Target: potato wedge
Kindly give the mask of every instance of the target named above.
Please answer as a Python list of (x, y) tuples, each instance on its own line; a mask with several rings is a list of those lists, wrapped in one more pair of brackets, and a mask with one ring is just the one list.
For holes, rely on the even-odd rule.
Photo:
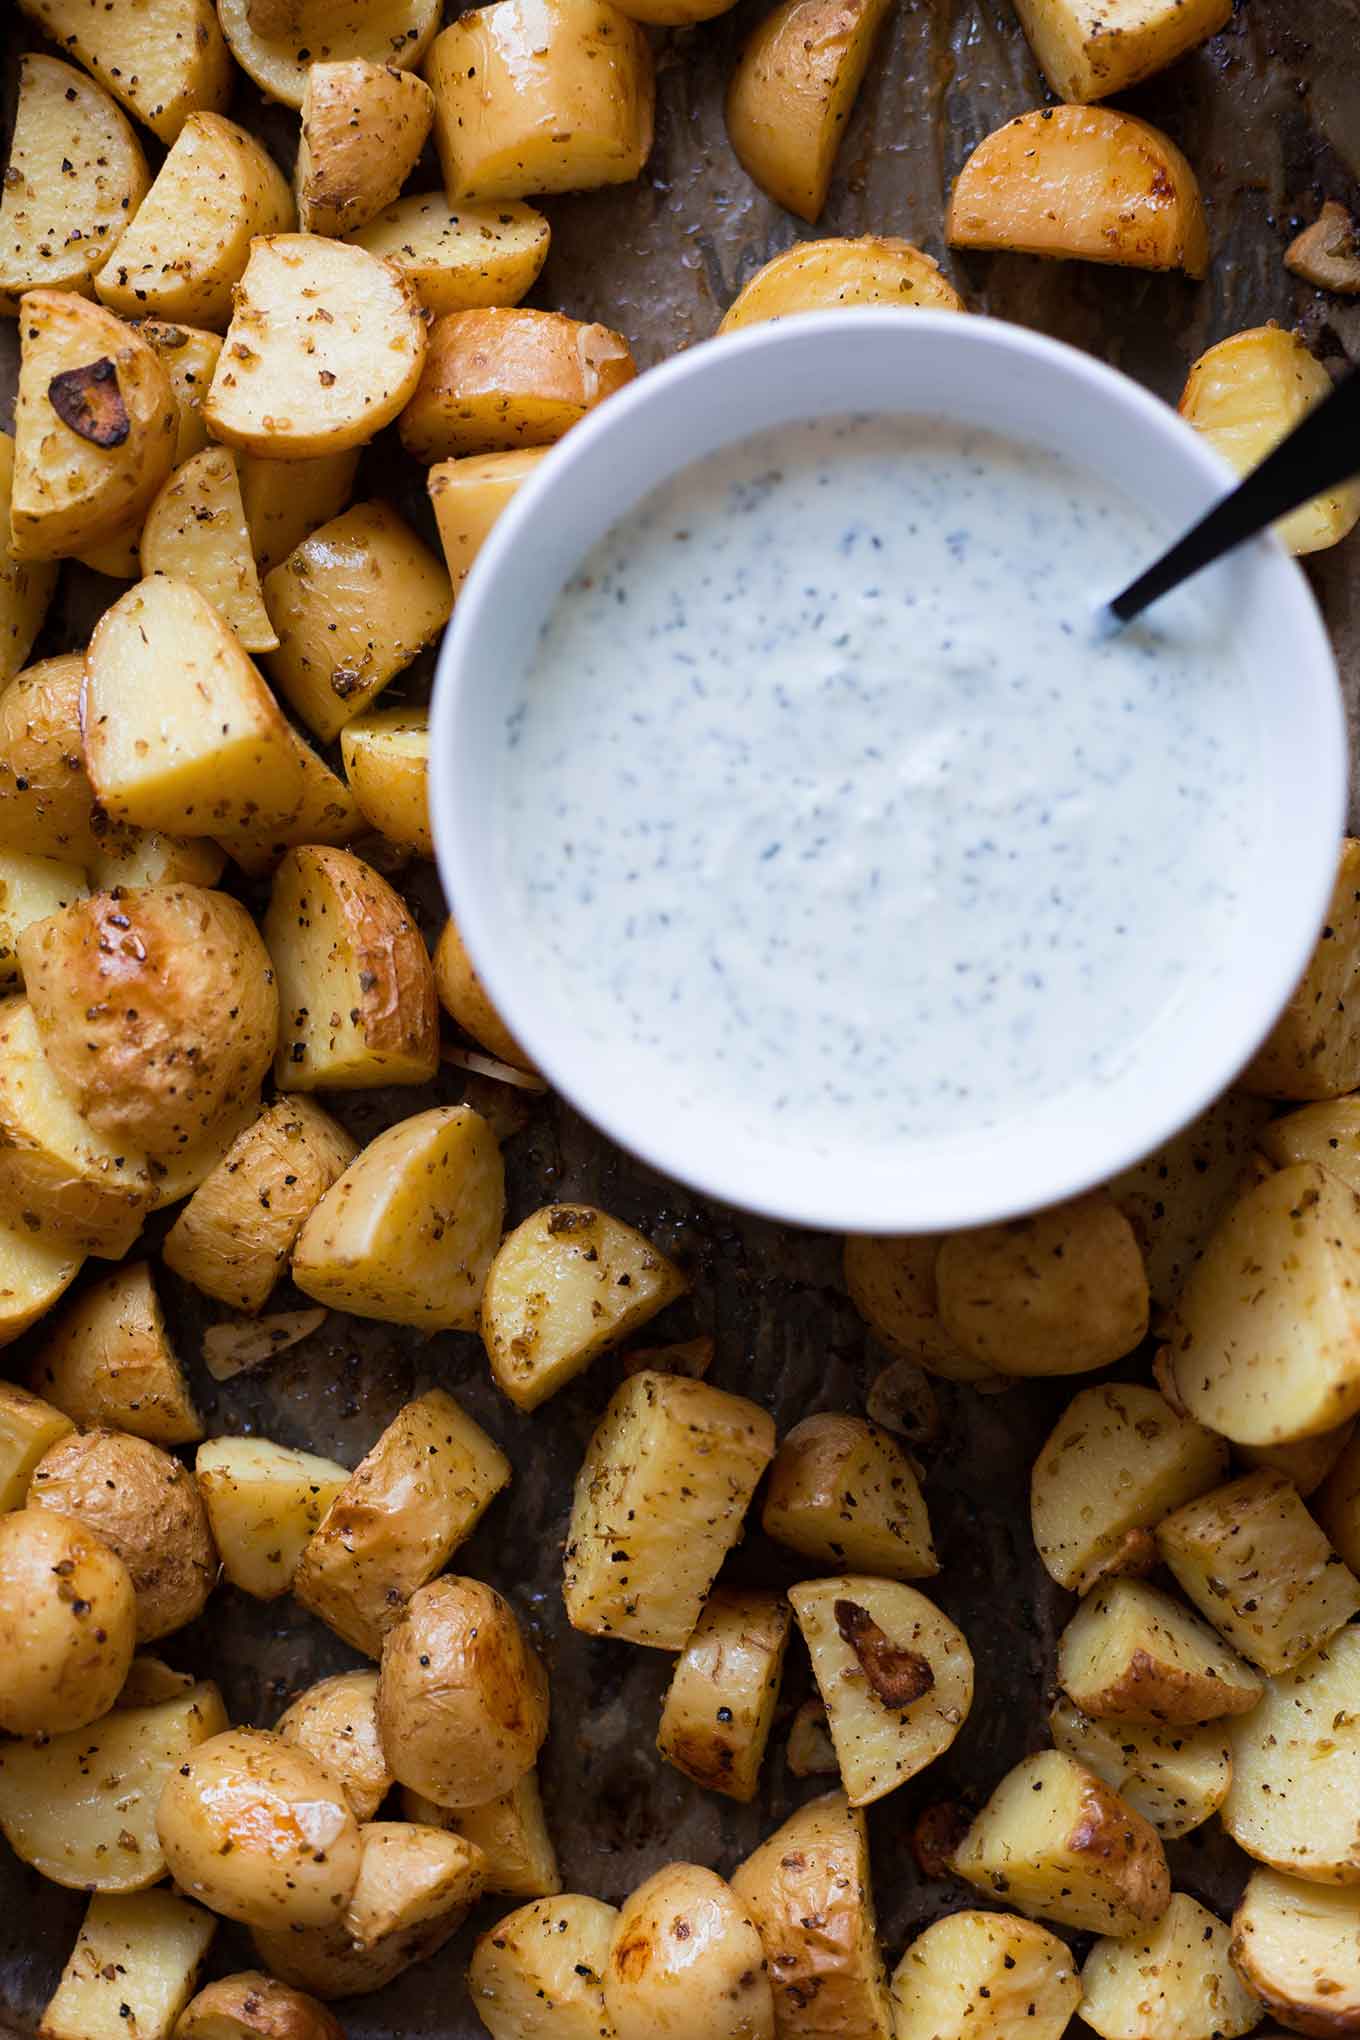
[(399, 430), (405, 450), (425, 462), (552, 444), (589, 412), (635, 376), (637, 368), (626, 340), (610, 328), (524, 307), (503, 307), (448, 314), (434, 324), (420, 384), (401, 415)]
[(1239, 1080), (1246, 1089), (1273, 1098), (1305, 1101), (1335, 1099), (1360, 1087), (1360, 1019), (1356, 1018), (1360, 995), (1360, 839), (1346, 837), (1341, 844), (1337, 874), (1323, 930), (1304, 975), (1267, 1040)]
[(1348, 1626), (1301, 1665), (1268, 1681), (1264, 1698), (1254, 1711), (1229, 1723), (1233, 1776), (1220, 1816), (1227, 1832), (1249, 1856), (1311, 1883), (1360, 1885), (1360, 1835), (1354, 1809), (1360, 1798), (1360, 1710), (1355, 1703), (1360, 1680), (1360, 1627)]
[(1166, 1594), (1142, 1580), (1117, 1579), (1091, 1592), (1059, 1640), (1057, 1674), (1060, 1685), (1080, 1710), (1089, 1715), (1155, 1725), (1194, 1725), (1250, 1710), (1262, 1696), (1264, 1682), (1209, 1627)]
[(68, 867), (90, 867), (115, 834), (100, 807), (80, 756), (79, 715), (85, 662), (78, 652), (42, 661), (21, 672), (0, 694), (0, 847), (13, 852), (55, 859)]
[(677, 1861), (658, 1871), (626, 1899), (616, 1920), (604, 1977), (605, 2018), (616, 2040), (653, 2040), (658, 2031), (674, 2035), (676, 2040), (773, 2040), (773, 2002), (759, 1935), (728, 1885), (709, 1869)]
[(433, 98), (428, 86), (410, 71), (356, 56), (342, 60), (314, 62), (308, 67), (301, 110), (302, 122), (295, 175), (299, 226), (303, 232), (340, 237), (362, 228), (396, 198), (421, 155), (433, 119)]
[(86, 896), (84, 873), (75, 865), (42, 856), (0, 849), (0, 988), (8, 992), (25, 988), (18, 950), (19, 940), (26, 930)]
[(758, 25), (743, 48), (727, 90), (725, 113), (729, 140), (742, 167), (767, 196), (807, 221), (815, 221), (825, 207), (837, 153), (887, 11), (887, 0), (782, 0)]
[(1109, 1183), (1109, 1192), (1132, 1226), (1144, 1258), (1154, 1312), (1171, 1309), (1218, 1220), (1245, 1187), (1258, 1148), (1268, 1135), (1269, 1106), (1239, 1089), (1225, 1093), (1189, 1127)]
[(239, 125), (215, 112), (193, 112), (187, 117), (133, 223), (95, 277), (95, 289), (105, 305), (129, 318), (142, 315), (209, 328), (224, 328), (232, 316), (232, 290), (245, 270), (254, 237), (290, 231), (295, 221), (290, 189), (263, 145)]
[(217, 1382), (230, 1380), (242, 1372), (257, 1368), (319, 1332), (326, 1324), (331, 1313), (320, 1307), (271, 1313), (258, 1317), (229, 1319), (206, 1328), (203, 1335), (202, 1356), (207, 1370)]
[(445, 1391), (436, 1389), (404, 1405), (333, 1501), (301, 1556), (292, 1581), (294, 1596), (355, 1648), (377, 1659), (385, 1636), (401, 1616), (412, 1595), (446, 1565), (511, 1478), (510, 1463), (492, 1440)]
[(419, 385), (427, 339), (418, 299), (398, 269), (357, 247), (313, 235), (281, 233), (252, 241), (247, 267), (235, 289), (232, 320), (204, 407), (210, 431), (227, 444), (277, 459), (297, 459), (337, 453), (364, 444), (403, 409)]
[(939, 1571), (925, 1505), (915, 1473), (891, 1434), (861, 1418), (828, 1413), (805, 1418), (783, 1439), (772, 1466), (761, 1520), (767, 1535), (814, 1560), (904, 1581), (929, 1577)]
[(287, 1592), (303, 1552), (332, 1503), (351, 1479), (348, 1469), (334, 1461), (255, 1437), (218, 1437), (199, 1446), (194, 1470), (226, 1579), (255, 1598), (272, 1601)]
[(151, 185), (146, 159), (133, 129), (110, 95), (82, 71), (48, 56), (31, 51), (18, 59), (18, 95), (10, 154), (0, 198), (0, 311), (17, 316), (20, 298), (27, 290), (43, 287), (88, 294), (93, 272), (116, 246)]
[(677, 1660), (664, 1704), (656, 1744), (662, 1757), (695, 1783), (744, 1803), (754, 1799), (777, 1703), (792, 1614), (782, 1595), (719, 1589), (709, 1594), (696, 1627)]
[(341, 731), (341, 752), (347, 783), (366, 821), (391, 843), (430, 859), (434, 854), (428, 803), (429, 719), (427, 709), (400, 708), (377, 709), (361, 716)]
[(1196, 174), (1171, 139), (1148, 123), (1109, 108), (1063, 105), (1022, 114), (988, 136), (969, 157), (953, 186), (946, 235), (953, 247), (1002, 249), (1059, 259), (1075, 259), (1155, 270), (1181, 269), (1197, 279), (1206, 273), (1209, 252), (1206, 220)]
[(1354, 1272), (1360, 1244), (1360, 1198), (1339, 1179), (1311, 1162), (1284, 1168), (1238, 1199), (1213, 1234), (1176, 1307), (1168, 1350), (1168, 1377), (1177, 1399), (1192, 1416), (1238, 1444), (1261, 1445), (1290, 1442), (1336, 1428), (1360, 1411), (1360, 1289)]
[(1360, 293), (1360, 247), (1357, 243), (1356, 224), (1347, 208), (1335, 200), (1327, 200), (1322, 206), (1316, 219), (1295, 236), (1285, 251), (1284, 262), (1290, 272), (1317, 288), (1348, 294)]
[(1360, 2029), (1360, 1891), (1323, 1889), (1265, 1867), (1252, 1872), (1232, 1920), (1231, 1958), (1238, 1975), (1254, 1996), (1293, 2030), (1324, 2040), (1337, 2040)]
[(403, 1817), (458, 1833), (482, 1852), (486, 1891), (527, 1899), (554, 1896), (562, 1887), (555, 1849), (547, 1826), (536, 1769), (528, 1772), (506, 1793), (478, 1807), (457, 1809), (441, 1807), (406, 1788), (402, 1793)]
[(151, 831), (121, 828), (109, 831), (109, 847), (100, 851), (88, 865), (93, 890), (104, 891), (183, 885), (213, 888), (228, 862), (219, 847), (206, 838), (178, 838)]
[(0, 1658), (5, 1670), (0, 1692), (0, 1726), (8, 1735), (34, 1737), (85, 1730), (114, 1706), (133, 1659), (136, 1601), (127, 1568), (105, 1542), (76, 1519), (43, 1509), (24, 1507), (0, 1515)]
[(315, 530), (338, 516), (349, 501), (359, 457), (357, 448), (304, 460), (272, 460), (242, 450), (236, 457), (245, 518), (260, 575), (265, 576)]
[(466, 310), (518, 304), (537, 279), (548, 254), (550, 225), (538, 210), (517, 201), (452, 206), (441, 192), (409, 195), (380, 210), (370, 223), (347, 236), (356, 244), (392, 263), (407, 277), (425, 310), (435, 317)]
[(130, 15), (90, 7), (85, 0), (20, 0), (21, 7), (49, 38), (85, 68), (165, 143), (172, 144), (191, 111), (225, 107), (231, 91), (233, 69), (211, 0), (150, 0)]
[(964, 301), (931, 257), (905, 240), (869, 235), (859, 237), (797, 242), (765, 264), (750, 277), (723, 316), (718, 329), (720, 335), (803, 312), (864, 306), (900, 309), (916, 306), (965, 311)]
[(652, 147), (655, 97), (654, 65), (650, 46), (641, 28), (606, 0), (495, 0), (495, 4), (466, 12), (434, 40), (424, 71), (435, 97), (434, 133), (449, 205), (507, 200), (628, 182), (639, 175)]
[(18, 1216), (0, 1222), (0, 1349), (12, 1343), (41, 1319), (69, 1287), (82, 1265), (82, 1253), (63, 1241), (36, 1241)]
[(1144, 1385), (1120, 1383), (1083, 1389), (1072, 1400), (1035, 1460), (1031, 1488), (1031, 1521), (1036, 1547), (1044, 1566), (1059, 1586), (1081, 1593), (1097, 1582), (1131, 1539), (1152, 1531), (1163, 1516), (1216, 1485), (1227, 1471), (1228, 1455), (1224, 1442), (1192, 1419), (1178, 1416), (1162, 1395)]
[(1018, 1915), (964, 1910), (933, 1922), (908, 1946), (892, 1978), (896, 2040), (1008, 2040), (1020, 2030), (1031, 2040), (1061, 2040), (1080, 1999), (1081, 1987), (1068, 1947), (1053, 1934)]
[(931, 1373), (957, 1381), (996, 1381), (995, 1371), (956, 1345), (940, 1324), (935, 1270), (941, 1242), (937, 1237), (849, 1235), (844, 1242), (843, 1275), (853, 1305), (882, 1345), (895, 1357), (914, 1361)]
[(1260, 2022), (1264, 2007), (1239, 1977), (1229, 1957), (1230, 1930), (1192, 1897), (1176, 1892), (1160, 1920), (1147, 1931), (1126, 1939), (1106, 1938), (1095, 1943), (1082, 1970), (1081, 2018), (1104, 2040), (1142, 2040), (1151, 2032), (1169, 2040), (1237, 2040)]
[(236, 62), (267, 96), (297, 109), (303, 107), (308, 71), (312, 63), (359, 59), (409, 68), (417, 68), (439, 24), (439, 0), (285, 0), (260, 16), (260, 0), (219, 0), (221, 24)]
[(864, 1815), (837, 1791), (806, 1803), (737, 1868), (731, 1879), (732, 1890), (757, 1927), (768, 1965), (778, 2040), (832, 2040), (832, 2036), (854, 2034), (857, 2040), (894, 2040), (894, 2022), (878, 1939)]
[(210, 447), (199, 452), (172, 474), (151, 504), (140, 536), (140, 564), (143, 575), (162, 573), (194, 586), (218, 611), (247, 652), (271, 651), (279, 641), (265, 608), (245, 520), (234, 456), (226, 448)]
[(20, 365), (14, 429), (14, 463), (10, 505), (10, 549), (16, 560), (49, 560), (100, 544), (139, 520), (171, 468), (177, 427), (177, 408), (161, 356), (134, 330), (105, 309), (69, 292), (36, 288), (24, 295), (19, 321)]
[(135, 1894), (93, 1897), (55, 1992), (45, 2008), (38, 2029), (39, 2040), (139, 2040), (172, 2040), (179, 2015), (191, 1997), (218, 1923), (210, 1912), (165, 1890), (153, 1890)]
[(324, 847), (290, 849), (276, 875), (262, 931), (275, 968), (281, 1003), (281, 1040), (274, 1074), (280, 1090), (345, 1089), (428, 1082), (439, 1064), (437, 1008), (430, 957), (404, 903), (383, 878), (350, 852)]
[(1238, 1448), (1235, 1456), (1245, 1467), (1269, 1469), (1281, 1474), (1306, 1498), (1322, 1486), (1343, 1456), (1356, 1430), (1357, 1420), (1353, 1418), (1335, 1429), (1301, 1440), (1270, 1446), (1246, 1446)]
[(216, 1685), (204, 1682), (156, 1705), (119, 1706), (94, 1725), (36, 1742), (8, 1742), (0, 1747), (0, 1829), (16, 1855), (50, 1881), (72, 1889), (112, 1893), (142, 1890), (160, 1881), (167, 1867), (156, 1830), (156, 1809), (166, 1781), (200, 1744), (228, 1727), (226, 1712)]
[(177, 428), (173, 462), (179, 467), (209, 443), (201, 409), (223, 343), (221, 335), (198, 327), (148, 318), (131, 320), (134, 329), (159, 353), (167, 370), (177, 408)]
[(1355, 1433), (1322, 1488), (1314, 1505), (1314, 1511), (1324, 1531), (1344, 1563), (1354, 1572), (1360, 1567), (1360, 1433)]
[(86, 1288), (60, 1315), (30, 1366), (30, 1387), (82, 1428), (104, 1427), (129, 1433), (165, 1447), (197, 1442), (204, 1429), (170, 1340), (147, 1262), (126, 1263)]
[[(23, 667), (42, 626), (60, 570), (56, 561), (22, 561), (15, 559), (8, 544), (15, 451), (13, 435), (0, 430), (0, 694)], [(0, 798), (4, 789), (0, 779)]]
[(440, 935), (434, 955), (435, 986), (441, 1005), (459, 1027), (489, 1053), (519, 1069), (530, 1070), (534, 1067), (491, 1004), (454, 921), (450, 917)]
[(72, 1421), (62, 1410), (10, 1382), (0, 1382), (0, 1514), (24, 1506), (33, 1470), (50, 1446), (72, 1431)]
[(476, 555), (511, 498), (551, 449), (531, 446), (508, 452), (468, 456), (435, 463), (429, 470), (428, 487), (455, 596), (463, 586)]
[(215, 1980), (195, 1995), (175, 2026), (175, 2040), (346, 2040), (342, 2027), (319, 2001), (258, 1970), (241, 1972)]
[(1091, 1719), (1062, 1696), (1050, 1711), (1049, 1722), (1054, 1746), (1102, 1779), (1167, 1840), (1189, 1833), (1212, 1817), (1226, 1797), (1232, 1775), (1226, 1728), (1221, 1724), (1160, 1728)]
[(569, 1894), (520, 1907), (478, 1940), (469, 1963), (468, 1984), (472, 2004), (494, 2040), (599, 2040), (608, 2033), (603, 1996), (603, 1978), (618, 1914), (615, 1908), (591, 1897)]
[(482, 1333), (496, 1383), (519, 1409), (534, 1409), (579, 1374), (597, 1354), (624, 1340), (683, 1292), (688, 1285), (680, 1269), (637, 1231), (592, 1206), (548, 1205), (522, 1222), (500, 1245), (486, 1278), (481, 1317)]
[(975, 1820), (953, 1858), (955, 1872), (990, 1897), (1002, 1897), (1026, 1914), (1042, 1916), (1078, 1930), (1126, 1937), (1152, 1924), (1164, 1914), (1171, 1896), (1164, 1846), (1155, 1830), (1097, 1776), (1060, 1751), (1048, 1751), (1028, 1757), (1005, 1776)]
[(1198, 44), (1219, 32), (1231, 17), (1231, 0), (1124, 0), (1098, 0), (1096, 7), (1083, 7), (1074, 0), (1019, 0), (1016, 11), (1036, 59), (1059, 101), (1091, 103), (1125, 91), (1172, 64)]
[(358, 1671), (338, 1674), (322, 1680), (304, 1690), (276, 1721), (274, 1732), (308, 1752), (341, 1785), (358, 1821), (371, 1821), (395, 1781), (378, 1737), (376, 1705), (378, 1681), (377, 1672)]
[[(1332, 379), (1299, 335), (1271, 324), (1235, 334), (1213, 346), (1193, 364), (1177, 408), (1240, 475), (1251, 471), (1312, 407), (1331, 393)], [(1360, 483), (1350, 482), (1305, 504), (1273, 527), (1287, 548), (1297, 555), (1332, 547), (1347, 535), (1360, 519)], [(1243, 1080), (1251, 1087), (1251, 1071)]]

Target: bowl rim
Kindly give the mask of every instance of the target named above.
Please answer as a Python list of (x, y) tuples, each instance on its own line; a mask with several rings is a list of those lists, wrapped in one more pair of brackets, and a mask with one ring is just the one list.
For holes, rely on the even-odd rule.
[[(1229, 465), (1170, 405), (1120, 371), (1060, 340), (990, 317), (944, 310), (862, 307), (791, 315), (712, 337), (649, 369), (586, 415), (517, 488), (474, 559), (439, 648), (430, 718), (429, 806), (439, 876), (471, 961), (501, 1019), (553, 1088), (623, 1150), (697, 1193), (775, 1221), (822, 1230), (869, 1233), (939, 1232), (1019, 1216), (1107, 1182), (1185, 1128), (1234, 1081), (1269, 1032), (1300, 980), (1324, 921), (1344, 830), (1349, 765), (1347, 723), (1332, 645), (1306, 576), (1272, 534), (1245, 547), (1291, 605), (1295, 668), (1288, 678), (1291, 699), (1306, 686), (1314, 716), (1329, 728), (1329, 741), (1315, 761), (1317, 785), (1306, 832), (1311, 845), (1331, 839), (1326, 865), (1315, 856), (1306, 893), (1313, 906), (1269, 953), (1258, 1007), (1211, 1082), (1192, 1086), (1195, 1102), (1158, 1110), (1150, 1100), (1139, 1133), (1107, 1146), (1090, 1168), (1056, 1173), (1036, 1161), (1033, 1192), (1020, 1197), (981, 1180), (975, 1199), (941, 1203), (937, 1216), (914, 1184), (937, 1139), (898, 1159), (901, 1193), (851, 1196), (809, 1178), (809, 1147), (795, 1143), (801, 1180), (780, 1174), (756, 1182), (741, 1139), (722, 1142), (698, 1165), (686, 1154), (684, 1131), (664, 1106), (645, 1124), (619, 1110), (604, 1084), (583, 1081), (571, 1058), (572, 1029), (558, 1002), (530, 996), (516, 979), (489, 897), (490, 859), (470, 801), (460, 798), (460, 783), (476, 784), (466, 733), (479, 678), (495, 668), (479, 648), (495, 639), (495, 609), (513, 592), (517, 556), (548, 501), (572, 489), (577, 472), (602, 446), (645, 427), (647, 416), (685, 385), (697, 385), (753, 354), (822, 345), (842, 356), (827, 386), (845, 388), (844, 349), (869, 327), (907, 344), (928, 334), (994, 353), (997, 364), (1036, 360), (1086, 384), (1130, 430), (1143, 430), (1204, 477), (1206, 504), (1239, 478)], [(647, 487), (658, 486), (694, 458), (678, 439), (674, 458)], [(1025, 420), (1016, 436), (1041, 441), (1044, 419)], [(608, 523), (639, 499), (636, 491), (621, 490)], [(811, 415), (843, 415), (855, 407), (840, 400)], [(990, 1144), (979, 1135), (979, 1162)], [(865, 1170), (879, 1184), (883, 1171)]]

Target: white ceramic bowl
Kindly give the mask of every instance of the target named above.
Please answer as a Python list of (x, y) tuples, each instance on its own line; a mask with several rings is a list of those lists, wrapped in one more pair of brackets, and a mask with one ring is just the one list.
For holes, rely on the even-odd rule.
[(854, 410), (928, 414), (1037, 441), (1107, 478), (1176, 526), (1193, 521), (1231, 482), (1226, 466), (1169, 407), (1109, 367), (1028, 330), (985, 319), (933, 311), (821, 313), (756, 327), (695, 348), (644, 375), (579, 425), (520, 490), (487, 541), (459, 599), (439, 657), (432, 722), (431, 807), (440, 872), (471, 956), (503, 1018), (555, 1087), (610, 1137), (669, 1175), (726, 1202), (793, 1223), (847, 1230), (910, 1232), (970, 1226), (1034, 1209), (1085, 1189), (1138, 1159), (1186, 1124), (1230, 1082), (1265, 1036), (1300, 976), (1326, 911), (1344, 819), (1347, 735), (1331, 649), (1304, 576), (1273, 539), (1257, 540), (1219, 568), (1257, 655), (1243, 681), (1242, 713), (1257, 719), (1266, 765), (1246, 914), (1237, 918), (1177, 1012), (1169, 1039), (1155, 1028), (1094, 1109), (1089, 1094), (1042, 1101), (1027, 1120), (963, 1137), (921, 1140), (870, 1153), (799, 1145), (796, 1126), (737, 1136), (722, 1106), (668, 1108), (666, 1084), (627, 1042), (602, 1041), (581, 1026), (572, 1004), (515, 945), (494, 854), (495, 784), (507, 700), (557, 594), (587, 551), (625, 511), (679, 468), (751, 433), (793, 420)]

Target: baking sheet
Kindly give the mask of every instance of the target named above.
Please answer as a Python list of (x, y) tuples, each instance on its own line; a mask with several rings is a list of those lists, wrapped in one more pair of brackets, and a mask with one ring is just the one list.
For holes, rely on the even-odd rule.
[[(1041, 329), (1107, 358), (1174, 401), (1190, 360), (1215, 338), (1270, 318), (1301, 326), (1325, 360), (1360, 358), (1360, 302), (1322, 297), (1287, 274), (1280, 259), (1288, 238), (1329, 196), (1360, 209), (1360, 0), (1251, 0), (1214, 42), (1120, 104), (1166, 127), (1198, 167), (1209, 208), (1216, 260), (1206, 283), (1003, 255), (954, 257), (942, 245), (944, 196), (963, 159), (985, 132), (1044, 99), (1042, 84), (1006, 0), (930, 0), (897, 6), (851, 121), (821, 233), (900, 233), (936, 254), (975, 307)], [(316, 1336), (258, 1375), (215, 1386), (197, 1359), (203, 1300), (166, 1274), (167, 1311), (211, 1430), (253, 1431), (355, 1463), (406, 1398), (433, 1383), (450, 1387), (512, 1457), (517, 1479), (455, 1562), (511, 1597), (551, 1670), (554, 1722), (541, 1777), (567, 1886), (616, 1901), (665, 1861), (687, 1857), (726, 1871), (820, 1783), (791, 1779), (783, 1765), (783, 1730), (811, 1677), (795, 1646), (758, 1804), (744, 1809), (690, 1786), (652, 1748), (670, 1658), (576, 1635), (561, 1615), (560, 1570), (571, 1479), (618, 1372), (607, 1358), (535, 1418), (517, 1417), (491, 1387), (478, 1342), (332, 1318)], [(1070, 1605), (1038, 1566), (1028, 1530), (1028, 1466), (1073, 1384), (1031, 1384), (990, 1399), (940, 1383), (941, 1433), (921, 1457), (943, 1571), (931, 1591), (966, 1631), (977, 1660), (977, 1703), (950, 1753), (869, 1813), (879, 1906), (890, 1958), (928, 1920), (968, 1900), (960, 1887), (922, 1878), (907, 1843), (915, 1812), (941, 1798), (983, 1796), (1010, 1765), (1042, 1744), (1056, 1638)], [(843, 1296), (836, 1240), (784, 1230), (702, 1202), (614, 1150), (552, 1098), (526, 1107), (526, 1126), (507, 1143), (511, 1223), (550, 1198), (594, 1200), (648, 1232), (692, 1271), (694, 1294), (655, 1324), (655, 1340), (710, 1331), (718, 1342), (713, 1381), (757, 1397), (786, 1426), (816, 1409), (857, 1409), (882, 1359)], [(705, 337), (751, 271), (807, 231), (757, 193), (726, 147), (721, 90), (740, 40), (765, 2), (748, 0), (720, 21), (659, 37), (658, 142), (645, 179), (630, 188), (543, 203), (555, 230), (551, 257), (532, 301), (621, 328), (645, 365)], [(291, 1601), (265, 1606), (226, 1589), (164, 1655), (220, 1679), (233, 1719), (270, 1725), (300, 1685), (359, 1661)], [(13, 2040), (31, 2033), (75, 1935), (85, 1901), (44, 1883), (0, 1851), (0, 2028)], [(472, 2040), (482, 2032), (461, 1984), (470, 1937), (511, 1904), (491, 1899), (452, 1946), (378, 1995), (339, 2008), (353, 2039)], [(1308, 565), (1339, 651), (1352, 719), (1360, 689), (1360, 536)], [(1212, 1824), (1170, 1848), (1177, 1885), (1221, 1911), (1241, 1887), (1242, 1862)], [(78, 644), (116, 588), (68, 567), (41, 652)], [(387, 435), (366, 453), (356, 494), (388, 493), (432, 535), (420, 478)], [(435, 1088), (329, 1101), (360, 1137), (463, 1088), (454, 1071)], [(730, 1562), (733, 1580), (778, 1586), (798, 1578), (801, 1564), (753, 1532)], [(242, 79), (233, 115), (268, 136), (287, 168), (293, 117), (262, 106)], [(0, 53), (11, 111), (15, 57), (34, 38), (0, 0)], [(214, 1973), (249, 1963), (248, 1937), (224, 1924), (211, 1955)], [(14, 326), (0, 323), (0, 416), (8, 423), (13, 386)], [(411, 869), (428, 934), (441, 913), (432, 872)], [(386, 697), (420, 699), (428, 660)], [(26, 1346), (0, 1366), (21, 1378)]]

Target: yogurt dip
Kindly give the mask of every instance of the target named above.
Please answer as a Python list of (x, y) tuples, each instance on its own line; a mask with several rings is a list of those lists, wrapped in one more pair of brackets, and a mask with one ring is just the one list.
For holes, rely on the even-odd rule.
[(1056, 1094), (1110, 1083), (1168, 1017), (1239, 914), (1264, 766), (1225, 587), (1210, 576), (1160, 605), (1149, 622), (1100, 639), (1095, 609), (1173, 534), (1095, 475), (1024, 442), (918, 417), (845, 415), (759, 434), (697, 462), (647, 498), (598, 543), (557, 600), (505, 716), (495, 808), (499, 890), (547, 999), (570, 1002), (575, 1022), (645, 1067), (673, 1110), (723, 1103), (734, 1136), (793, 1122), (805, 1144), (872, 1149), (1002, 1127)]

